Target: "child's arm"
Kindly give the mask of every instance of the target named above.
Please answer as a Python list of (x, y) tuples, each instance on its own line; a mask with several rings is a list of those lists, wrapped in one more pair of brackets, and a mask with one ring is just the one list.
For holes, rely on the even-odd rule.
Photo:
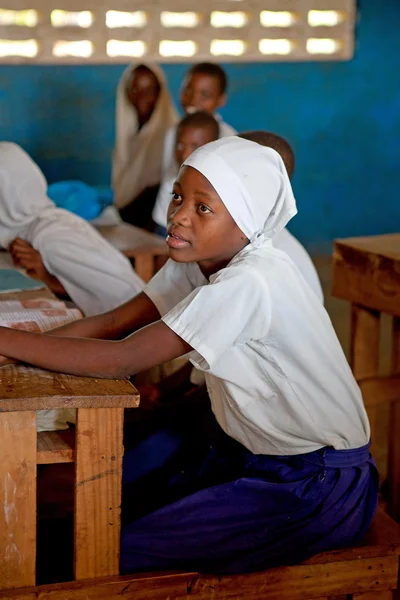
[(28, 243), (20, 238), (17, 238), (10, 244), (9, 249), (10, 253), (16, 266), (26, 269), (28, 275), (33, 278), (41, 281), (46, 284), (47, 287), (56, 294), (63, 297), (67, 296), (67, 292), (59, 280), (48, 272), (42, 260), (40, 253), (36, 250)]
[(0, 327), (0, 354), (40, 367), (55, 371), (67, 373), (74, 375), (104, 378), (125, 378), (129, 376), (178, 357), (190, 351), (191, 347), (161, 321), (157, 322), (143, 328), (121, 341), (109, 341), (84, 338), (70, 338), (44, 334), (40, 334)]
[(160, 319), (160, 313), (154, 304), (144, 292), (140, 292), (137, 296), (116, 308), (108, 312), (78, 320), (67, 324), (46, 333), (49, 335), (68, 337), (78, 337), (93, 338), (109, 340), (117, 340), (127, 336), (135, 331)]

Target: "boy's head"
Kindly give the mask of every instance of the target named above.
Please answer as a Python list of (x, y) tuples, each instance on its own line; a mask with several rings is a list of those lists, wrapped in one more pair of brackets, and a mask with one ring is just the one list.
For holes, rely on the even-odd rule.
[(239, 137), (251, 141), (258, 143), (261, 145), (272, 148), (279, 153), (285, 165), (289, 178), (291, 179), (293, 175), (295, 166), (295, 155), (293, 150), (289, 143), (285, 139), (278, 135), (271, 132), (263, 131), (251, 131), (239, 134)]
[(150, 119), (156, 105), (161, 89), (160, 84), (156, 76), (150, 68), (144, 65), (140, 65), (132, 71), (132, 74), (127, 84), (127, 91), (128, 99), (137, 111), (139, 123), (143, 125)]
[(219, 125), (215, 118), (211, 115), (205, 112), (199, 112), (188, 115), (182, 119), (178, 125), (177, 129), (175, 145), (175, 157), (179, 166), (198, 148), (219, 138)]
[(227, 76), (224, 70), (218, 64), (204, 62), (194, 65), (187, 73), (182, 84), (180, 100), (183, 110), (187, 114), (197, 111), (202, 111), (213, 114), (226, 103)]

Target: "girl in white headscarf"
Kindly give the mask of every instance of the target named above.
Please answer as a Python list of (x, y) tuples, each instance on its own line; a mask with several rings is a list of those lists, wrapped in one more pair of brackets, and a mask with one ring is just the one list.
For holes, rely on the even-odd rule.
[[(273, 150), (234, 136), (214, 142), (195, 151), (182, 165), (168, 212), (168, 243), (171, 259), (146, 287), (143, 294), (110, 316), (87, 319), (62, 328), (52, 336), (0, 329), (0, 353), (45, 367), (81, 375), (123, 377), (189, 352), (190, 361), (204, 372), (218, 431), (210, 438), (211, 427), (201, 428), (200, 445), (192, 446), (199, 420), (195, 414), (185, 424), (191, 439), (174, 464), (169, 486), (158, 485), (144, 509), (149, 513), (124, 527), (121, 542), (121, 567), (124, 572), (182, 568), (206, 570), (223, 573), (243, 572), (300, 561), (317, 552), (359, 540), (368, 528), (377, 504), (378, 477), (369, 449), (369, 425), (360, 393), (324, 308), (287, 254), (273, 247), (271, 240), (297, 211), (283, 159)], [(118, 343), (83, 338), (104, 336), (114, 338), (138, 330)], [(152, 460), (154, 448), (148, 445), (148, 455)], [(59, 335), (83, 336), (67, 340)], [(161, 443), (157, 450), (162, 455), (165, 449)]]
[(85, 315), (97, 314), (113, 308), (130, 299), (141, 291), (144, 285), (142, 281), (133, 270), (129, 261), (103, 238), (92, 226), (79, 217), (62, 209), (57, 209), (47, 195), (47, 182), (42, 172), (30, 157), (17, 144), (3, 141), (0, 145), (0, 245), (6, 250), (17, 237), (21, 239), (20, 247), (31, 245), (40, 255), (46, 269), (52, 279), (46, 282), (58, 281), (73, 301)]
[(114, 202), (117, 208), (121, 210), (130, 205), (146, 189), (159, 184), (161, 177), (161, 165), (164, 140), (167, 131), (177, 122), (178, 118), (173, 102), (167, 88), (164, 75), (160, 67), (153, 64), (140, 63), (139, 65), (130, 65), (124, 72), (117, 87), (116, 110), (116, 140), (113, 158), (112, 183), (114, 194)]

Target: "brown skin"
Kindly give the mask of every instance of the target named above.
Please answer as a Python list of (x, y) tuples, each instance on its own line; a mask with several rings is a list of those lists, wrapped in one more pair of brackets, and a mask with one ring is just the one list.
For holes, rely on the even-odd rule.
[(189, 73), (182, 85), (180, 98), (181, 106), (185, 113), (189, 113), (190, 109), (198, 111), (203, 111), (210, 114), (213, 114), (226, 103), (226, 95), (221, 93), (220, 84), (218, 78), (212, 75), (198, 73), (192, 74)]
[(160, 85), (155, 75), (150, 70), (143, 66), (139, 66), (134, 71), (127, 90), (128, 97), (131, 103), (137, 111), (139, 126), (140, 128), (149, 121), (155, 108), (160, 92)]
[[(193, 349), (161, 321), (157, 308), (145, 294), (141, 293), (129, 302), (107, 313), (78, 321), (55, 330), (50, 334), (39, 334), (0, 327), (0, 355), (23, 361), (46, 369), (78, 375), (108, 378), (124, 378), (181, 356)], [(168, 243), (170, 257), (178, 262), (197, 262), (204, 275), (208, 277), (228, 264), (237, 253), (248, 244), (248, 240), (237, 226), (214, 189), (204, 176), (191, 167), (183, 167), (174, 186), (174, 196), (168, 211)]]
[(175, 157), (179, 168), (187, 158), (198, 148), (213, 141), (216, 139), (211, 128), (210, 127), (183, 126), (178, 128), (175, 146)]
[(49, 289), (59, 296), (66, 297), (67, 293), (65, 289), (58, 279), (48, 272), (42, 260), (40, 253), (36, 250), (27, 242), (17, 237), (9, 246), (9, 251), (12, 257), (14, 264), (18, 267), (24, 268), (29, 276), (46, 284)]

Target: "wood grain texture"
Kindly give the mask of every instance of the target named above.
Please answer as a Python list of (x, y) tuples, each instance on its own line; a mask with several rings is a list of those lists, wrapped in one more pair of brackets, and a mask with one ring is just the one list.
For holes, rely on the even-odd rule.
[(36, 412), (24, 412), (9, 414), (0, 412), (0, 503), (2, 507), (0, 521), (0, 588), (10, 588), (35, 584), (36, 532)]
[(333, 268), (332, 291), (333, 295), (361, 305), (394, 315), (400, 316), (400, 234), (389, 234), (387, 235), (353, 238), (335, 241), (333, 257)]
[(9, 411), (39, 410), (44, 409), (90, 407), (98, 408), (113, 407), (137, 407), (139, 403), (139, 396), (137, 390), (126, 380), (99, 379), (84, 377), (77, 377), (43, 370), (32, 367), (17, 365), (4, 366), (0, 371), (0, 412)]
[(70, 428), (65, 430), (39, 432), (37, 435), (37, 464), (50, 464), (70, 462), (74, 462), (75, 458), (75, 428)]
[(105, 239), (127, 256), (133, 258), (137, 255), (144, 254), (151, 254), (155, 256), (168, 255), (168, 249), (164, 239), (157, 235), (127, 223), (120, 224), (111, 226), (101, 226), (97, 227), (98, 231), (102, 234)]
[(75, 522), (74, 544), (75, 558), (75, 579), (77, 579), (119, 574), (120, 538), (120, 515), (123, 447), (123, 408), (93, 409), (79, 409), (77, 413), (76, 440), (76, 453), (75, 512), (74, 516)]

